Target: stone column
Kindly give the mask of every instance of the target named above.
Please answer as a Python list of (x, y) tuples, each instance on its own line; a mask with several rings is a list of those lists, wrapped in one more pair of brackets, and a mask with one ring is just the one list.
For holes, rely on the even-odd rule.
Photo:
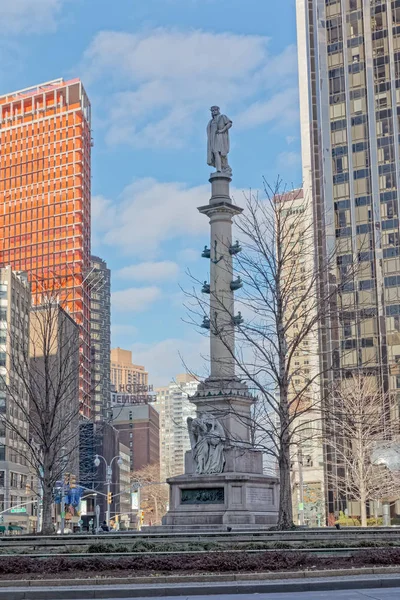
[(210, 344), (211, 380), (227, 380), (231, 381), (235, 380), (234, 341), (234, 293), (231, 289), (231, 283), (233, 279), (233, 262), (230, 250), (232, 246), (232, 217), (242, 212), (241, 208), (232, 205), (229, 192), (230, 177), (222, 173), (213, 173), (210, 178), (212, 189), (212, 194), (209, 205), (199, 208), (199, 211), (209, 217), (211, 230), (210, 237)]

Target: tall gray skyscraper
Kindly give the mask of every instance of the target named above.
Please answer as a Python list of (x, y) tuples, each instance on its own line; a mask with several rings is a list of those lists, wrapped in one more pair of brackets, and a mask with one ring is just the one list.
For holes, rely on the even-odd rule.
[[(400, 175), (399, 149), (400, 81), (400, 7), (397, 2), (382, 0), (296, 0), (297, 11), (302, 151), (304, 192), (313, 205), (318, 259), (324, 262), (334, 249), (337, 259), (322, 284), (337, 283), (337, 323), (321, 323), (320, 349), (324, 370), (332, 377), (345, 377), (354, 371), (374, 378), (383, 391), (392, 391), (400, 396), (400, 284), (399, 191)], [(334, 489), (330, 489), (328, 495), (328, 512), (343, 508)], [(352, 265), (358, 266), (352, 283), (346, 278)]]
[(92, 388), (94, 413), (94, 419), (98, 421), (110, 416), (111, 400), (110, 365), (111, 343), (111, 274), (105, 261), (98, 257), (91, 256), (90, 288), (91, 292), (91, 315), (90, 320), (91, 330)]

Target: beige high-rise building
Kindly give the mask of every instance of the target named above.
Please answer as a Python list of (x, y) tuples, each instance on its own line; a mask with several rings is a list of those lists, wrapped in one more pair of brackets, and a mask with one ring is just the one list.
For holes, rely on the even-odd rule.
[(187, 374), (180, 374), (165, 387), (156, 388), (157, 400), (156, 406), (160, 414), (160, 464), (162, 481), (168, 478), (184, 473), (185, 455), (186, 451), (190, 450), (190, 443), (187, 425), (187, 417), (195, 417), (196, 409), (189, 399), (197, 390), (199, 382), (194, 376)]
[[(314, 237), (312, 207), (301, 188), (281, 195), (276, 201), (283, 203), (281, 216), (289, 234), (288, 243), (294, 245), (295, 267), (292, 260), (288, 260), (284, 267), (283, 282), (293, 288), (292, 301), (287, 308), (286, 315), (291, 321), (286, 332), (287, 339), (302, 340), (296, 348), (291, 364), (291, 374), (292, 378), (289, 399), (293, 404), (291, 410), (299, 415), (294, 421), (292, 426), (297, 430), (296, 443), (292, 448), (292, 484), (293, 514), (295, 522), (312, 526), (323, 525), (325, 520), (325, 480), (323, 450), (319, 350), (318, 329), (316, 325), (303, 339), (300, 338), (303, 327), (315, 319), (315, 302), (317, 290), (313, 293), (315, 273)], [(308, 303), (304, 296), (310, 291)], [(295, 400), (299, 393), (300, 403)]]
[[(399, 213), (400, 165), (400, 86), (400, 8), (397, 3), (383, 0), (296, 0), (297, 21), (302, 155), (304, 190), (313, 205), (317, 256), (320, 266), (335, 252), (336, 260), (326, 271), (323, 286), (336, 281), (338, 293), (335, 299), (338, 310), (336, 323), (322, 322), (321, 368), (325, 374), (324, 389), (329, 391), (331, 383), (353, 374), (373, 377), (384, 395), (389, 392), (400, 401), (400, 244)], [(333, 454), (326, 462), (332, 470), (327, 497), (328, 513), (335, 513), (348, 507), (347, 493), (341, 492), (334, 481), (338, 468)], [(340, 424), (328, 434), (334, 439), (341, 439)], [(350, 282), (348, 276), (356, 264), (358, 269)]]
[(118, 347), (111, 349), (111, 381), (118, 392), (126, 392), (131, 393), (140, 392), (139, 386), (148, 386), (148, 373), (143, 366), (132, 364), (132, 352)]

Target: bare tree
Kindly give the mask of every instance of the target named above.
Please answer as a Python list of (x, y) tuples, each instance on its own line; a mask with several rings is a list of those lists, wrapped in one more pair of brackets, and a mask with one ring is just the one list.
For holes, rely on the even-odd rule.
[[(6, 374), (1, 375), (2, 384), (7, 396), (8, 410), (1, 416), (1, 420), (14, 439), (17, 453), (31, 468), (37, 479), (37, 494), (41, 497), (43, 521), (42, 533), (47, 534), (52, 533), (52, 506), (56, 486), (65, 471), (77, 474), (78, 466), (79, 426), (78, 422), (81, 403), (79, 399), (79, 328), (63, 306), (63, 289), (58, 280), (52, 286), (42, 287), (40, 294), (35, 296), (37, 303), (31, 310), (30, 317), (29, 334), (24, 338), (8, 339), (8, 345)], [(24, 316), (17, 313), (15, 318), (23, 320)]]
[(378, 464), (378, 456), (393, 444), (393, 440), (399, 440), (398, 419), (393, 395), (383, 393), (375, 374), (371, 372), (367, 374), (353, 374), (337, 383), (334, 390), (336, 411), (331, 415), (330, 424), (336, 421), (342, 432), (341, 438), (337, 439), (331, 438), (339, 468), (335, 476), (335, 485), (346, 499), (359, 502), (360, 506), (361, 526), (367, 526), (367, 502), (400, 496), (400, 482), (397, 474), (389, 470), (386, 466)]
[[(240, 311), (238, 315), (228, 314), (216, 324), (210, 315), (210, 327), (229, 351), (231, 347), (221, 324), (225, 320), (236, 324), (236, 350), (233, 356), (237, 373), (254, 392), (255, 400), (250, 426), (252, 431), (252, 446), (270, 455), (277, 464), (280, 478), (279, 529), (287, 529), (293, 526), (291, 464), (300, 440), (304, 441), (309, 434), (321, 444), (321, 391), (320, 382), (322, 370), (333, 367), (328, 360), (328, 366), (321, 366), (319, 354), (319, 325), (335, 307), (336, 280), (325, 286), (320, 285), (336, 261), (334, 252), (323, 261), (316, 261), (315, 230), (312, 206), (301, 190), (286, 192), (279, 181), (273, 189), (265, 182), (265, 199), (252, 194), (246, 198), (246, 208), (235, 223), (242, 250), (236, 257), (236, 272), (243, 286), (235, 299)], [(208, 316), (209, 304), (194, 293), (197, 303), (188, 307), (196, 315), (200, 306), (203, 316)], [(220, 301), (219, 313), (231, 310)], [(214, 307), (220, 299), (212, 297), (210, 301)], [(237, 445), (241, 440), (231, 440)], [(198, 316), (191, 321), (198, 323)], [(352, 276), (349, 270), (345, 277)]]
[(132, 473), (131, 478), (132, 483), (137, 485), (140, 489), (140, 508), (145, 512), (145, 522), (155, 525), (161, 523), (161, 518), (167, 511), (169, 497), (168, 486), (165, 482), (160, 482), (160, 467), (158, 463), (153, 463), (145, 466), (141, 469)]

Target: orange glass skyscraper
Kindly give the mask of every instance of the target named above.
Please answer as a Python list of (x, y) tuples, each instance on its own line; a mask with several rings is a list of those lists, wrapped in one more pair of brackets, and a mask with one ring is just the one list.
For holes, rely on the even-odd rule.
[(0, 264), (18, 270), (26, 271), (31, 282), (34, 301), (46, 285), (50, 286), (59, 285), (61, 298), (80, 327), (81, 337), (80, 390), (83, 405), (82, 411), (85, 416), (91, 416), (90, 369), (90, 305), (87, 279), (90, 268), (91, 130), (90, 123), (90, 104), (82, 84), (78, 79), (65, 82), (60, 79), (0, 96)]

